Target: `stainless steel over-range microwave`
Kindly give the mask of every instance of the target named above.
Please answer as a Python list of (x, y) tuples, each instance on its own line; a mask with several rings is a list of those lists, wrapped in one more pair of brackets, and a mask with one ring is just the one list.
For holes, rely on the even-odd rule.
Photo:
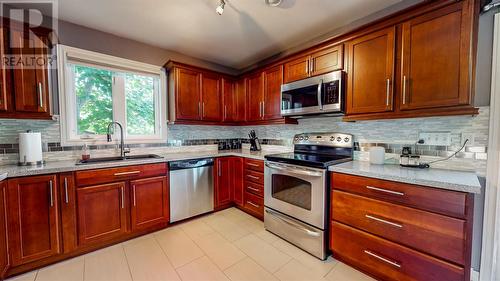
[(332, 114), (342, 114), (344, 111), (344, 74), (341, 70), (330, 73), (301, 80), (282, 85), (281, 90), (281, 112), (282, 116), (296, 116), (327, 113)]

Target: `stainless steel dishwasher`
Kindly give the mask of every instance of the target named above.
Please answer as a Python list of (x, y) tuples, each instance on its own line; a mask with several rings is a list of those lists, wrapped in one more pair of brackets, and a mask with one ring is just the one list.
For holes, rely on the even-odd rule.
[(170, 180), (170, 222), (175, 222), (215, 210), (214, 209), (214, 179), (213, 175), (214, 159), (211, 158), (198, 159), (169, 162)]

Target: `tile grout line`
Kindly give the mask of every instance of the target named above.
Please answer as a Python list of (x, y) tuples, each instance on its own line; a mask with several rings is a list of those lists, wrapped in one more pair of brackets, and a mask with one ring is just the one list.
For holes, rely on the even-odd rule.
[(123, 243), (120, 243), (121, 248), (126, 261), (129, 273), (131, 280), (134, 280), (131, 270), (129, 262), (125, 251)]

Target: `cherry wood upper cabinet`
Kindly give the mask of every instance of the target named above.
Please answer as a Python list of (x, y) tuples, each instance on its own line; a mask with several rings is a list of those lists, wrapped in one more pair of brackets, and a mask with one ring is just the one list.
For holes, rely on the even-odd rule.
[(221, 104), (222, 100), (221, 95), (221, 80), (220, 76), (216, 74), (206, 73), (202, 73), (201, 102), (201, 119), (204, 121), (211, 121), (218, 122), (222, 121)]
[(87, 187), (77, 189), (78, 213), (78, 217), (79, 245), (84, 245), (108, 241), (114, 238), (120, 237), (127, 232), (127, 222), (128, 218), (127, 211), (128, 206), (127, 202), (128, 190), (125, 182), (114, 183)]
[(265, 120), (269, 120), (281, 118), (281, 87), (283, 80), (283, 68), (281, 65), (265, 70), (264, 73), (264, 94), (263, 113), (263, 117)]
[(60, 238), (58, 202), (57, 197), (58, 192), (57, 177), (54, 175), (46, 175), (42, 176), (38, 176), (18, 178), (8, 180), (7, 201), (8, 208), (7, 213), (9, 229), (9, 248), (12, 261), (12, 266), (17, 266), (56, 255), (60, 253)]
[(175, 93), (175, 119), (182, 120), (200, 120), (201, 110), (201, 98), (200, 94), (201, 88), (201, 73), (196, 71), (179, 67), (174, 69), (175, 83), (174, 81)]
[(76, 197), (76, 187), (74, 175), (73, 173), (63, 173), (59, 175), (59, 195), (61, 210), (61, 219), (62, 237), (63, 253), (69, 253), (75, 250), (78, 245), (77, 222)]
[(247, 98), (246, 80), (247, 79), (243, 78), (238, 80), (235, 86), (235, 97), (236, 95), (235, 102), (235, 116), (234, 121), (241, 122), (245, 122), (246, 120)]
[(0, 279), (2, 281), (9, 266), (9, 262), (7, 238), (7, 229), (6, 212), (7, 200), (6, 191), (7, 185), (5, 181), (0, 183)]
[(160, 177), (136, 180), (130, 182), (132, 195), (131, 218), (131, 227), (133, 231), (161, 225), (166, 226), (169, 220), (169, 192), (167, 180), (165, 176)]
[(324, 74), (333, 71), (338, 70), (343, 68), (343, 45), (336, 45), (301, 56), (285, 63), (284, 66), (284, 83), (287, 83), (307, 78), (313, 76)]
[(347, 114), (372, 113), (390, 111), (393, 109), (393, 95), (395, 44), (395, 26), (354, 39), (347, 43), (349, 58), (348, 74), (347, 97)]
[[(5, 68), (3, 63), (0, 67), (0, 112), (5, 112), (11, 109), (11, 100), (12, 96), (11, 93), (11, 71)], [(3, 24), (0, 28), (0, 55), (5, 55), (7, 47), (7, 35), (8, 37), (7, 29)]]
[(223, 122), (234, 122), (237, 118), (237, 98), (236, 83), (234, 80), (223, 78), (222, 81), (223, 86), (222, 87), (223, 110), (222, 119)]
[(262, 72), (259, 72), (247, 77), (247, 89), (246, 87), (247, 93), (247, 121), (255, 121), (262, 120), (264, 116), (263, 114), (264, 94), (264, 80)]
[(471, 33), (470, 14), (467, 7), (469, 1), (462, 1), (402, 23), (402, 64), (401, 99), (400, 106), (402, 110), (457, 106), (471, 104), (471, 64), (470, 60), (471, 52)]
[[(39, 66), (35, 65), (34, 67), (26, 67), (20, 66), (13, 69), (13, 81), (15, 96), (15, 111), (19, 113), (23, 112), (30, 113), (37, 113), (41, 116), (50, 116), (50, 99), (48, 83), (48, 69), (44, 66)], [(11, 28), (10, 37), (10, 41), (13, 46), (22, 46), (22, 48), (11, 49), (12, 54), (21, 58), (31, 56), (41, 57), (46, 56), (39, 50), (43, 50), (46, 45), (46, 41), (42, 38), (35, 36), (31, 38), (26, 38), (24, 31)]]

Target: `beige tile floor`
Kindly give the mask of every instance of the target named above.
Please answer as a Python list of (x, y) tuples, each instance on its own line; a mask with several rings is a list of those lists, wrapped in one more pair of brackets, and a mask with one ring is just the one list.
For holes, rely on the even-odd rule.
[(235, 208), (231, 208), (190, 221), (141, 237), (13, 278), (7, 281), (125, 281), (216, 280), (240, 281), (249, 280), (312, 280), (335, 281), (364, 281), (373, 279), (330, 257), (325, 261), (321, 261), (265, 230), (262, 222)]

